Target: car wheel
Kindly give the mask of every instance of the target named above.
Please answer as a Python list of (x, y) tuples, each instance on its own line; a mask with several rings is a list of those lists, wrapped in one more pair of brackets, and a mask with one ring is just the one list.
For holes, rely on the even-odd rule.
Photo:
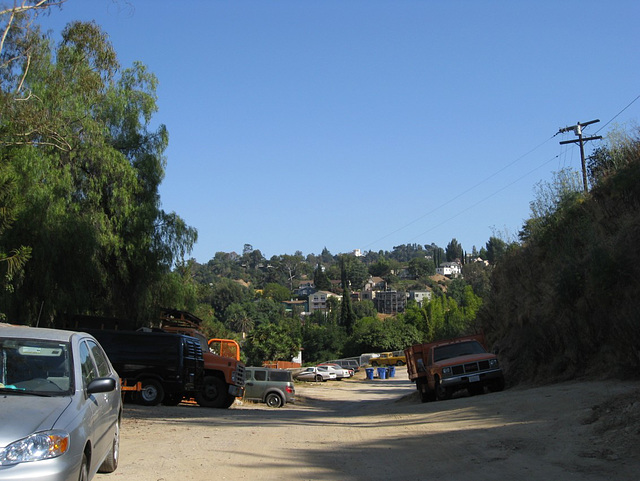
[(320, 375), (319, 374), (315, 376), (315, 378), (316, 382), (320, 382), (324, 381), (324, 378)]
[(160, 404), (163, 400), (165, 395), (163, 386), (159, 381), (152, 379), (148, 379), (141, 381), (142, 386), (139, 394), (139, 398), (140, 404), (148, 406), (154, 406)]
[(85, 453), (83, 453), (82, 458), (78, 480), (81, 481), (88, 481), (89, 479), (88, 466), (88, 461), (87, 457)]
[(231, 403), (227, 404), (228, 400), (227, 386), (225, 382), (216, 376), (206, 376), (204, 379), (204, 386), (203, 390), (197, 393), (195, 397), (196, 400), (200, 406), (214, 408), (224, 408), (229, 407)]
[(275, 393), (271, 393), (266, 396), (265, 403), (270, 407), (277, 408), (282, 407), (284, 403), (282, 397)]
[(118, 465), (119, 455), (119, 445), (120, 423), (120, 418), (118, 418), (115, 427), (115, 431), (111, 447), (109, 452), (107, 456), (98, 470), (101, 473), (110, 473), (115, 471)]

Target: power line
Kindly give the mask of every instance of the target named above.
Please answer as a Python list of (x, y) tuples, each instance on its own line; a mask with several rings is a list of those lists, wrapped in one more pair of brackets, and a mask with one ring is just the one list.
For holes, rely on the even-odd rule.
[(365, 249), (403, 230), (448, 205), (486, 182), (504, 171), (522, 159), (535, 151), (554, 138), (555, 135), (542, 142), (524, 154), (474, 185), (422, 215), (416, 218), (410, 222), (364, 246)]
[(607, 122), (598, 130), (597, 129), (596, 134), (600, 132), (602, 130), (614, 120), (640, 98), (640, 95), (639, 95), (634, 99), (626, 106), (612, 118)]
[(501, 188), (452, 216), (411, 239), (414, 240), (432, 231), (465, 213), (498, 194), (507, 189), (537, 170), (553, 161), (559, 157), (559, 154), (541, 164), (540, 164), (540, 165)]
[[(441, 204), (419, 217), (397, 229), (364, 246), (367, 248), (399, 232), (441, 209), (478, 187), (513, 165), (525, 157), (537, 150), (556, 136), (570, 128), (561, 129), (548, 139), (542, 142), (527, 152), (471, 187)], [(452, 220), (515, 184), (532, 173), (556, 159), (561, 155), (557, 155), (503, 187), (433, 227), (413, 238), (412, 240), (422, 236)], [(640, 94), (629, 103), (599, 129), (596, 134), (602, 130), (632, 105), (640, 98)], [(592, 139), (582, 139), (586, 141)], [(583, 127), (588, 124), (582, 124)]]

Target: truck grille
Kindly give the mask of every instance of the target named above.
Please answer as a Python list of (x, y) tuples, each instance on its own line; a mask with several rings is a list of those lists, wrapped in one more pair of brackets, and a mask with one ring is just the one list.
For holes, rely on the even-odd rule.
[(487, 370), (490, 368), (488, 360), (485, 360), (477, 362), (472, 362), (454, 366), (452, 368), (452, 373), (455, 375), (459, 375), (469, 373), (473, 373)]
[(193, 340), (188, 339), (184, 347), (184, 351), (185, 357), (199, 360), (203, 360), (203, 352), (201, 346), (197, 340)]
[(245, 382), (245, 367), (242, 363), (238, 363), (234, 372), (234, 376), (233, 377), (236, 383), (236, 385), (240, 386), (244, 386)]

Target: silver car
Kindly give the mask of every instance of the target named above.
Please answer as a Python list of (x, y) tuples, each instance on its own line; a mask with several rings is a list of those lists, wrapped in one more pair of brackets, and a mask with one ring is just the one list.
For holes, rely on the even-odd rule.
[(5, 324), (0, 327), (0, 480), (61, 481), (88, 481), (98, 472), (112, 472), (117, 468), (119, 452), (119, 434), (122, 411), (121, 391), (119, 378), (102, 348), (92, 336), (82, 333), (51, 329), (11, 326)]
[(336, 372), (330, 372), (327, 370), (321, 370), (316, 367), (309, 367), (295, 374), (294, 377), (296, 380), (300, 380), (321, 382), (336, 379)]

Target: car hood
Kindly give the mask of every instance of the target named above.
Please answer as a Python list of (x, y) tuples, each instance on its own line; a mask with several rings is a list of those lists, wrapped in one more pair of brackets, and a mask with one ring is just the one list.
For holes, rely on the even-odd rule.
[(442, 367), (453, 365), (462, 364), (470, 362), (475, 362), (497, 358), (495, 354), (489, 353), (476, 353), (478, 354), (473, 354), (455, 357), (442, 360), (434, 363), (436, 365)]
[(0, 446), (5, 446), (10, 443), (36, 432), (53, 428), (56, 421), (71, 403), (71, 398), (67, 396), (44, 397), (25, 395), (20, 395), (0, 393)]

